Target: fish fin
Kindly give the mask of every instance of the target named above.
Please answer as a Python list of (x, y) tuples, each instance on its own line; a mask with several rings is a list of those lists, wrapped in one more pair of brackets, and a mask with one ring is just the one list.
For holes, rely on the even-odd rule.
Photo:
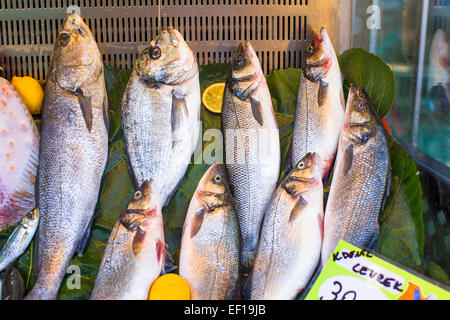
[(292, 157), (293, 141), (291, 140), (287, 153), (284, 163), (283, 170), (286, 176), (289, 174), (293, 167), (292, 160), (293, 162)]
[(352, 165), (353, 159), (353, 144), (349, 144), (345, 150), (344, 157), (344, 175), (346, 175), (350, 169)]
[(252, 98), (250, 98), (250, 100), (252, 111), (253, 116), (255, 119), (260, 125), (261, 126), (263, 126), (263, 121), (262, 110), (262, 106), (260, 102)]
[(108, 99), (106, 91), (106, 88), (105, 90), (104, 97), (102, 107), (102, 111), (104, 123), (107, 130), (107, 132), (109, 132), (110, 124), (111, 121), (109, 111), (108, 103)]
[(158, 263), (159, 263), (163, 262), (163, 266), (161, 271), (165, 270), (164, 269), (165, 261), (165, 244), (160, 240), (159, 239), (156, 243), (156, 247), (157, 259)]
[(177, 266), (175, 264), (174, 259), (170, 252), (169, 251), (169, 247), (167, 243), (165, 243), (165, 263), (163, 269), (163, 274), (169, 273), (177, 269)]
[(141, 250), (146, 234), (145, 230), (144, 232), (139, 226), (136, 231), (136, 233), (133, 239), (132, 245), (133, 253), (137, 256)]
[(93, 117), (92, 105), (91, 101), (91, 97), (89, 97), (85, 96), (80, 88), (74, 93), (77, 95), (79, 104), (81, 108), (82, 114), (89, 132), (90, 133), (92, 129)]
[(172, 136), (172, 146), (175, 146), (178, 142), (178, 137), (182, 134), (179, 130), (182, 126), (182, 124), (188, 116), (188, 111), (185, 98), (178, 98), (173, 95), (172, 98), (171, 122)]
[(83, 254), (87, 246), (88, 241), (90, 237), (91, 229), (92, 228), (93, 218), (92, 218), (89, 223), (86, 229), (85, 230), (84, 234), (77, 246), (77, 247), (75, 251), (76, 255), (81, 257)]
[(191, 226), (190, 233), (190, 238), (193, 238), (199, 231), (201, 227), (203, 220), (205, 212), (204, 208), (203, 210), (202, 208), (199, 212), (195, 213), (192, 219), (193, 219)]
[(290, 214), (289, 221), (289, 223), (295, 220), (301, 212), (302, 210), (308, 203), (305, 198), (300, 195), (298, 200), (296, 204), (292, 210)]
[(321, 80), (320, 83), (318, 93), (318, 102), (319, 106), (321, 106), (325, 103), (327, 94), (328, 94), (329, 84), (324, 81)]
[(373, 251), (375, 248), (377, 241), (380, 229), (379, 225), (378, 224), (374, 233), (370, 239), (367, 246), (366, 247), (369, 251)]

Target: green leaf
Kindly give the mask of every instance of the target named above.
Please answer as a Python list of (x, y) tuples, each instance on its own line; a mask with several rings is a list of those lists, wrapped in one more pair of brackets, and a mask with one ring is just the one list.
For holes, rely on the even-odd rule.
[(346, 97), (351, 84), (357, 87), (363, 87), (369, 96), (373, 105), (382, 119), (388, 113), (394, 101), (395, 95), (395, 80), (394, 73), (385, 62), (378, 57), (362, 49), (354, 48), (346, 51), (338, 57), (340, 68), (344, 78), (344, 88)]
[(381, 227), (376, 247), (376, 251), (380, 253), (384, 256), (412, 269), (419, 271), (422, 263), (424, 246), (424, 229), (422, 199), (422, 189), (416, 166), (413, 160), (405, 151), (394, 139), (390, 139), (390, 149), (392, 172), (389, 196), (386, 201), (385, 207), (381, 217)]

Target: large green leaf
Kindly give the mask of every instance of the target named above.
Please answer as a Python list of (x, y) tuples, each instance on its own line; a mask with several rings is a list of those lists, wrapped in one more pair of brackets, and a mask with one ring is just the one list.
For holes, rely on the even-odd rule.
[(385, 62), (378, 57), (362, 49), (354, 48), (346, 51), (338, 57), (340, 68), (344, 78), (344, 89), (347, 93), (351, 83), (355, 86), (364, 88), (368, 94), (376, 110), (382, 119), (386, 115), (392, 106), (395, 96), (395, 80), (394, 73)]

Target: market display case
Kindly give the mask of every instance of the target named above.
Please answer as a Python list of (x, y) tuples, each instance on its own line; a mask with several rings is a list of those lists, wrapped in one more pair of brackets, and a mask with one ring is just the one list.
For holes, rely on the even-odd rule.
[[(76, 1), (62, 0), (30, 1), (0, 0), (0, 76), (11, 81), (13, 77), (33, 76), (44, 87), (49, 75), (51, 60), (64, 18), (71, 13), (79, 13), (94, 36), (105, 67), (104, 72), (111, 119), (108, 143), (108, 158), (101, 183), (89, 240), (84, 255), (71, 258), (70, 267), (81, 275), (81, 281), (73, 283), (73, 275), (68, 270), (58, 295), (59, 299), (89, 299), (92, 291), (107, 242), (115, 222), (137, 189), (128, 172), (128, 159), (121, 123), (121, 102), (131, 73), (140, 55), (160, 32), (170, 26), (178, 30), (194, 54), (199, 65), (200, 87), (202, 94), (209, 85), (226, 82), (235, 55), (241, 42), (249, 41), (254, 49), (269, 87), (280, 134), (282, 181), (292, 133), (301, 71), (305, 67), (312, 33), (325, 27), (338, 58), (344, 81), (344, 93), (346, 98), (355, 79), (350, 77), (349, 61), (359, 58), (357, 71), (378, 73), (356, 85), (365, 85), (370, 97), (374, 84), (370, 81), (386, 81), (389, 87), (377, 95), (392, 94), (393, 102), (387, 107), (388, 113), (380, 117), (394, 139), (391, 146), (393, 180), (384, 215), (380, 217), (381, 228), (377, 245), (370, 249), (398, 266), (424, 277), (447, 290), (450, 283), (450, 221), (449, 217), (450, 191), (450, 155), (449, 151), (450, 115), (449, 41), (450, 37), (450, 1), (442, 0), (335, 0), (331, 1), (311, 0), (83, 0)], [(187, 209), (198, 182), (211, 163), (196, 161), (196, 152), (177, 191), (162, 211), (168, 252), (175, 266), (179, 265), (180, 241)], [(33, 255), (37, 245), (33, 242), (14, 263), (24, 282), (23, 294), (30, 292), (37, 277), (31, 271), (36, 263)], [(221, 117), (205, 108), (203, 103), (200, 116), (203, 135), (209, 128), (220, 130)], [(11, 225), (0, 233), (0, 241), (3, 246), (13, 230)], [(331, 178), (324, 186), (326, 201), (332, 182)], [(212, 136), (202, 136), (201, 142), (207, 147)], [(41, 127), (41, 115), (33, 115), (36, 125)], [(389, 83), (391, 71), (395, 81)], [(363, 52), (351, 50), (362, 47)], [(215, 152), (223, 157), (223, 150)], [(380, 105), (387, 102), (379, 98)]]

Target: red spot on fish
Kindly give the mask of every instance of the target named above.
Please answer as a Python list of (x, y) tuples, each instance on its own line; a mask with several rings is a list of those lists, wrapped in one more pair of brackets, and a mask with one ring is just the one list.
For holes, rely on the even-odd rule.
[(4, 136), (5, 135), (7, 134), (7, 130), (6, 129), (2, 129), (1, 132)]
[(6, 102), (2, 97), (1, 100), (0, 100), (3, 106), (6, 107)]
[(148, 218), (155, 216), (157, 212), (157, 209), (155, 208), (153, 208), (147, 212), (147, 217), (150, 217)]
[(6, 158), (9, 159), (12, 157), (12, 153), (10, 152), (6, 152)]
[(391, 129), (388, 123), (385, 118), (384, 116), (382, 119), (382, 122), (384, 126), (389, 133), (391, 136), (392, 134)]
[(10, 142), (9, 140), (9, 145), (12, 147), (16, 146), (15, 145), (15, 143), (12, 139)]
[(441, 67), (446, 68), (449, 66), (449, 59), (446, 58), (446, 57), (442, 57), (439, 59), (439, 63)]
[(162, 263), (161, 262), (165, 255), (165, 247), (162, 241), (158, 240), (156, 243), (156, 247), (157, 259), (158, 263)]

